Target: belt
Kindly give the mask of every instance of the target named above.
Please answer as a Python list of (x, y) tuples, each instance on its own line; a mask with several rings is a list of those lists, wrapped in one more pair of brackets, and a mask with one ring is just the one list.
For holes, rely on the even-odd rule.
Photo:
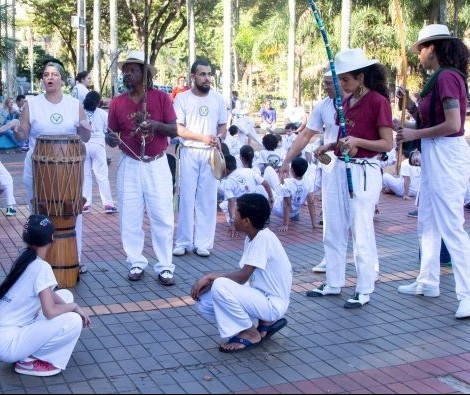
[[(380, 169), (380, 167), (377, 163), (371, 162), (370, 163), (368, 159), (373, 159), (371, 158), (362, 159), (360, 158), (350, 158), (349, 161), (350, 163), (355, 164), (362, 166), (364, 179), (364, 191), (366, 191), (367, 176), (366, 167), (367, 165), (373, 167)], [(344, 162), (345, 162), (345, 157), (339, 155), (338, 159)]]
[(142, 162), (147, 163), (154, 161), (164, 156), (165, 154), (165, 152), (161, 152), (161, 153), (154, 156), (150, 156), (144, 155), (141, 159), (141, 157), (134, 154), (132, 156), (130, 153), (124, 152), (125, 154), (131, 158)]

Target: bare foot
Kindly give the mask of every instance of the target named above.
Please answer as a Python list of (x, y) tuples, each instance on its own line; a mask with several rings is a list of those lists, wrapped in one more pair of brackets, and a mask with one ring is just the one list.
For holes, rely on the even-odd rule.
[(221, 345), (220, 345), (219, 349), (221, 352), (225, 352), (229, 353), (243, 350), (247, 348), (251, 348), (257, 345), (262, 341), (261, 336), (257, 329), (253, 326), (246, 330), (242, 331), (237, 335), (229, 339), (229, 341)]

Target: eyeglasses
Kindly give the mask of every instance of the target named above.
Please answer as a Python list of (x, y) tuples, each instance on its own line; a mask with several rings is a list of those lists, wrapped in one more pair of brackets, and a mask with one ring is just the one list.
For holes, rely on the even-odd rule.
[(47, 72), (43, 73), (43, 78), (45, 79), (49, 77), (58, 78), (62, 77), (61, 76), (61, 74), (57, 72)]

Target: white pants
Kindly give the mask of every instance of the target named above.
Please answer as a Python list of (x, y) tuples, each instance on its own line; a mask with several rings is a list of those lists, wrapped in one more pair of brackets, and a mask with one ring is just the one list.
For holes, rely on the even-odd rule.
[[(26, 154), (24, 165), (23, 180), (25, 187), (27, 203), (29, 211), (32, 212), (32, 202), (34, 197), (33, 188), (33, 179), (32, 166), (31, 151), (28, 151), (27, 156)], [(75, 228), (76, 234), (76, 240), (78, 256), (78, 261), (81, 262), (82, 240), (83, 227), (82, 220), (82, 214), (77, 215)]]
[[(74, 312), (68, 312), (55, 317), (51, 319), (46, 319), (41, 313), (35, 321), (28, 325), (21, 327), (0, 327), (0, 360), (5, 362), (12, 363), (25, 359), (30, 356), (50, 363), (56, 367), (64, 370), (69, 362), (72, 353), (80, 335), (83, 324), (80, 315)], [(55, 292), (63, 299), (65, 303), (73, 303), (73, 294), (68, 290), (62, 289)]]
[(420, 241), (421, 261), (420, 273), (417, 278), (417, 282), (430, 285), (439, 285), (440, 267), (440, 247), (442, 238), (450, 254), (455, 278), (457, 299), (461, 300), (470, 297), (470, 239), (464, 228), (464, 211), (463, 204), (470, 172), (470, 149), (464, 137), (440, 137), (422, 139), (422, 161), (421, 180), (418, 211), (418, 233)]
[(5, 193), (6, 203), (7, 206), (11, 206), (16, 205), (16, 201), (14, 197), (13, 186), (13, 179), (11, 175), (2, 163), (0, 161), (0, 194), (2, 193), (2, 189)]
[(150, 223), (152, 246), (158, 261), (154, 267), (156, 273), (166, 270), (174, 271), (175, 266), (172, 262), (172, 248), (174, 225), (172, 175), (165, 155), (158, 159), (148, 163), (134, 159), (122, 153), (120, 157), (117, 176), (117, 193), (119, 208), (119, 217), (122, 241), (124, 250), (127, 256), (127, 263), (129, 268), (138, 267), (144, 270), (148, 264), (148, 260), (143, 255), (143, 251), (145, 235), (143, 228), (143, 218), (145, 209)]
[(200, 312), (209, 319), (215, 320), (221, 337), (226, 338), (236, 335), (242, 331), (251, 328), (253, 324), (253, 319), (259, 319), (265, 321), (274, 321), (278, 320), (284, 316), (289, 303), (277, 297), (268, 296), (259, 290), (246, 285), (242, 285), (224, 277), (220, 277), (214, 281), (211, 290), (201, 295), (200, 299), (197, 305)]
[[(383, 187), (389, 190), (395, 194), (396, 195), (400, 197), (404, 196), (405, 192), (404, 183), (404, 179), (401, 177), (394, 177), (392, 174), (388, 173), (384, 173), (383, 176)], [(417, 191), (410, 189), (409, 190), (408, 196), (412, 197), (417, 195)]]
[(108, 169), (106, 151), (103, 145), (95, 143), (86, 143), (86, 156), (84, 164), (84, 172), (83, 195), (86, 199), (86, 205), (92, 205), (92, 171), (95, 176), (99, 188), (102, 204), (114, 206), (108, 176)]
[(375, 269), (378, 259), (373, 220), (376, 203), (380, 194), (382, 183), (382, 177), (380, 167), (376, 158), (366, 159), (371, 164), (350, 164), (354, 193), (354, 197), (350, 198), (347, 184), (345, 163), (340, 160), (336, 160), (327, 188), (327, 209), (324, 213), (324, 241), (326, 265), (326, 283), (333, 287), (343, 287), (345, 282), (346, 257), (349, 234), (351, 230), (352, 237), (354, 261), (357, 274), (356, 293), (369, 294), (374, 291), (375, 277)]
[(211, 249), (213, 248), (215, 234), (217, 214), (217, 181), (213, 176), (209, 161), (211, 149), (199, 149), (195, 148), (181, 147), (180, 152), (180, 173), (179, 204), (178, 225), (175, 246), (190, 249), (196, 248)]

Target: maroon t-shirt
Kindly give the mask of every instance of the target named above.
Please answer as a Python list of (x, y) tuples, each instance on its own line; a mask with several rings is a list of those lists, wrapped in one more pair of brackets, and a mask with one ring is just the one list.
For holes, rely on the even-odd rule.
[(449, 137), (464, 136), (464, 127), (466, 114), (467, 98), (466, 90), (464, 81), (462, 77), (458, 72), (449, 69), (445, 69), (438, 75), (436, 84), (434, 88), (436, 90), (435, 113), (435, 121), (434, 125), (431, 124), (430, 113), (432, 90), (423, 98), (419, 102), (419, 106), (418, 106), (421, 125), (420, 128), (426, 128), (440, 124), (445, 121), (445, 116), (443, 106), (443, 101), (450, 98), (459, 100), (460, 108), (461, 125), (460, 132), (446, 136)]
[[(122, 141), (119, 146), (122, 151), (133, 158), (141, 156), (141, 138), (135, 134), (136, 129), (142, 115), (143, 101), (136, 103), (132, 101), (126, 92), (111, 100), (108, 116), (108, 128), (112, 131), (120, 134), (120, 138)], [(154, 89), (148, 89), (147, 94), (147, 108), (148, 118), (163, 123), (170, 123), (176, 121), (176, 117), (171, 100), (168, 94), (162, 91)], [(168, 147), (168, 141), (167, 137), (156, 133), (153, 138), (146, 143), (144, 154), (148, 156), (155, 156), (163, 152)]]
[[(347, 135), (369, 140), (380, 140), (379, 129), (380, 126), (392, 127), (392, 114), (390, 102), (382, 95), (374, 91), (369, 91), (363, 96), (361, 100), (352, 107), (350, 107), (350, 103), (351, 95), (346, 99), (343, 105), (344, 109), (345, 123)], [(358, 148), (357, 154), (354, 156), (360, 158), (370, 158), (376, 156), (378, 152), (362, 148)], [(340, 150), (336, 147), (335, 152), (335, 156), (342, 156)]]

